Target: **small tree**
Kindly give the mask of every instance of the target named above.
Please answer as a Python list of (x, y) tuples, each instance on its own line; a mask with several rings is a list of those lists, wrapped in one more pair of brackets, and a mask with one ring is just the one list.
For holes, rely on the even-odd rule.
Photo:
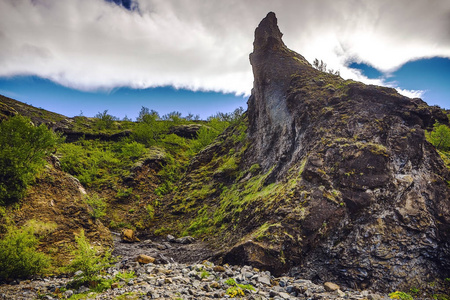
[(6, 204), (14, 202), (21, 199), (25, 194), (26, 188), (34, 179), (36, 174), (45, 163), (44, 157), (45, 157), (55, 150), (59, 137), (50, 130), (43, 124), (37, 127), (32, 124), (29, 118), (21, 116), (14, 116), (8, 120), (0, 123), (0, 204)]
[(327, 69), (327, 64), (325, 63), (321, 60), (320, 61), (316, 58), (313, 62), (313, 67), (320, 71), (325, 72), (327, 72), (334, 75), (339, 76), (340, 76), (340, 72), (339, 70)]
[(321, 60), (320, 61), (316, 58), (313, 62), (313, 67), (319, 70), (319, 71), (326, 72), (327, 68), (327, 64), (325, 63)]
[(450, 128), (447, 126), (438, 122), (435, 122), (433, 130), (430, 135), (430, 141), (437, 149), (447, 151), (445, 150), (450, 150)]
[(144, 144), (148, 146), (154, 145), (159, 139), (161, 134), (165, 133), (167, 130), (166, 122), (161, 121), (158, 113), (154, 110), (150, 110), (146, 107), (142, 107), (137, 119), (138, 123), (134, 131), (133, 138), (138, 142)]
[(98, 119), (97, 120), (96, 125), (98, 129), (111, 129), (113, 126), (114, 122), (118, 120), (118, 118), (109, 114), (108, 115), (108, 110), (104, 110), (103, 113), (100, 113), (100, 112), (94, 117)]
[(154, 110), (149, 110), (149, 108), (143, 106), (140, 111), (138, 116), (137, 119), (138, 122), (150, 123), (151, 124), (156, 121), (160, 119), (159, 113)]

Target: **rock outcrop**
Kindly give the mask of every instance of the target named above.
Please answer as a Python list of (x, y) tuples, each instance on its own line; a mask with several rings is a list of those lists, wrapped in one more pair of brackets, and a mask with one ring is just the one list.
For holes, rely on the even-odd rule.
[(421, 99), (408, 99), (390, 88), (366, 85), (316, 70), (300, 55), (288, 49), (282, 41), (275, 14), (269, 13), (255, 31), (254, 50), (250, 57), (254, 75), (254, 88), (248, 102), (249, 134), (251, 142), (251, 154), (244, 158), (248, 165), (258, 163), (264, 172), (271, 171), (265, 183), (281, 183), (295, 171), (299, 176), (290, 200), (303, 209), (301, 214), (294, 215), (295, 205), (285, 203), (285, 211), (277, 213), (281, 226), (295, 232), (297, 243), (285, 238), (281, 247), (286, 257), (291, 257), (292, 272), (314, 279), (336, 281), (355, 287), (387, 288), (418, 284), (432, 278), (444, 278), (450, 275), (450, 192), (447, 182), (449, 173), (433, 146), (426, 141), (424, 131), (437, 120), (448, 124), (447, 116), (438, 109), (428, 107)]
[(216, 259), (234, 264), (253, 265), (279, 275), (284, 272), (323, 283), (328, 281), (355, 288), (370, 288), (382, 291), (423, 286), (427, 280), (443, 279), (450, 276), (450, 205), (449, 172), (435, 149), (425, 138), (425, 130), (438, 121), (448, 125), (448, 118), (440, 109), (426, 105), (422, 100), (404, 97), (391, 88), (367, 85), (314, 69), (302, 56), (288, 49), (282, 41), (275, 14), (270, 13), (261, 22), (255, 32), (254, 50), (250, 57), (254, 75), (254, 86), (248, 102), (248, 110), (241, 122), (229, 128), (214, 142), (195, 157), (167, 209), (173, 212), (172, 222), (183, 221), (189, 234), (209, 234), (209, 241), (219, 249)]

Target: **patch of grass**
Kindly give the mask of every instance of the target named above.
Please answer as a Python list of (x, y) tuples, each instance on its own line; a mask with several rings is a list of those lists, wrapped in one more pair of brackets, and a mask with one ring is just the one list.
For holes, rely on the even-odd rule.
[(281, 227), (281, 224), (279, 223), (274, 224), (270, 224), (266, 222), (257, 229), (253, 234), (254, 235), (256, 240), (259, 241), (260, 241), (267, 237), (267, 231), (272, 227)]

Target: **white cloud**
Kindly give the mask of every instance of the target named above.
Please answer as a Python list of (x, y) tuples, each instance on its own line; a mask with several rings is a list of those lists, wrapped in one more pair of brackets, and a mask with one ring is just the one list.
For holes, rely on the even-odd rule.
[(374, 84), (387, 84), (382, 80), (369, 80), (357, 72), (346, 67), (348, 61), (364, 62), (384, 72), (391, 72), (406, 62), (417, 58), (437, 56), (450, 57), (450, 2), (446, 0), (398, 0), (394, 1), (382, 0), (321, 0), (311, 1), (229, 0), (225, 1), (181, 0), (139, 0), (139, 11), (129, 11), (112, 3), (101, 0), (1, 0), (0, 5), (0, 76), (23, 74), (37, 75), (70, 87), (86, 90), (97, 89), (110, 89), (120, 86), (140, 88), (169, 85), (196, 90), (210, 90), (249, 95), (253, 79), (247, 55), (252, 51), (253, 32), (260, 20), (270, 11), (276, 12), (286, 45), (303, 55), (310, 61), (316, 58), (325, 60), (330, 68), (339, 69), (343, 78), (351, 78)]
[(402, 89), (397, 87), (396, 90), (401, 94), (408, 97), (413, 98), (421, 98), (426, 92), (427, 91), (421, 90), (410, 90)]

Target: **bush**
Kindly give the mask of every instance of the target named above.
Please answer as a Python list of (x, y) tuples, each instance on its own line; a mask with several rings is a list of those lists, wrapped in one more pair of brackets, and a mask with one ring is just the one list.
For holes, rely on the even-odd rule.
[(133, 141), (128, 143), (126, 142), (118, 143), (116, 144), (120, 147), (119, 152), (122, 157), (127, 158), (131, 160), (135, 160), (139, 158), (145, 154), (146, 150), (145, 145), (135, 142), (137, 141)]
[(86, 196), (85, 200), (88, 205), (92, 208), (92, 212), (90, 212), (91, 217), (95, 219), (101, 218), (105, 216), (106, 214), (106, 204), (103, 198), (102, 198), (96, 194), (91, 195), (93, 196)]
[(31, 226), (26, 226), (19, 228), (19, 229), (13, 226), (8, 226), (7, 231), (4, 237), (0, 242), (0, 278), (6, 279), (9, 278), (25, 278), (29, 276), (43, 272), (50, 264), (50, 258), (46, 255), (36, 250), (39, 241), (35, 234), (35, 229)]
[(102, 113), (99, 112), (95, 117), (97, 120), (96, 119), (95, 125), (97, 128), (98, 129), (110, 129), (113, 127), (114, 123), (114, 122), (118, 120), (118, 118), (107, 113), (109, 111), (107, 110), (106, 110)]
[(138, 123), (134, 130), (133, 134), (133, 138), (138, 142), (149, 146), (155, 145), (159, 140), (161, 135), (168, 130), (168, 125), (166, 121), (161, 121), (159, 115), (156, 111), (152, 110), (150, 111), (147, 107), (142, 107), (142, 108), (137, 119)]
[(0, 204), (7, 204), (15, 202), (21, 199), (25, 194), (28, 185), (33, 182), (37, 173), (45, 163), (44, 157), (54, 150), (59, 139), (57, 135), (55, 134), (44, 125), (36, 127), (31, 123), (30, 119), (22, 116), (15, 116), (7, 120), (0, 123)]
[(71, 262), (65, 269), (70, 272), (82, 271), (82, 274), (77, 276), (76, 280), (80, 282), (90, 282), (94, 281), (99, 280), (99, 276), (101, 271), (111, 266), (114, 260), (111, 256), (111, 252), (107, 251), (102, 255), (98, 253), (98, 249), (90, 244), (85, 235), (84, 230), (81, 230), (80, 234), (77, 236), (75, 238), (77, 246), (72, 251), (72, 255), (74, 255), (74, 258)]
[(195, 153), (199, 152), (201, 150), (205, 147), (213, 142), (215, 138), (221, 133), (214, 129), (204, 126), (202, 126), (197, 133), (197, 139), (193, 140), (191, 144), (191, 150)]
[(430, 134), (430, 141), (437, 149), (446, 151), (450, 149), (450, 129), (448, 126), (441, 124), (437, 122), (434, 125), (433, 131)]

